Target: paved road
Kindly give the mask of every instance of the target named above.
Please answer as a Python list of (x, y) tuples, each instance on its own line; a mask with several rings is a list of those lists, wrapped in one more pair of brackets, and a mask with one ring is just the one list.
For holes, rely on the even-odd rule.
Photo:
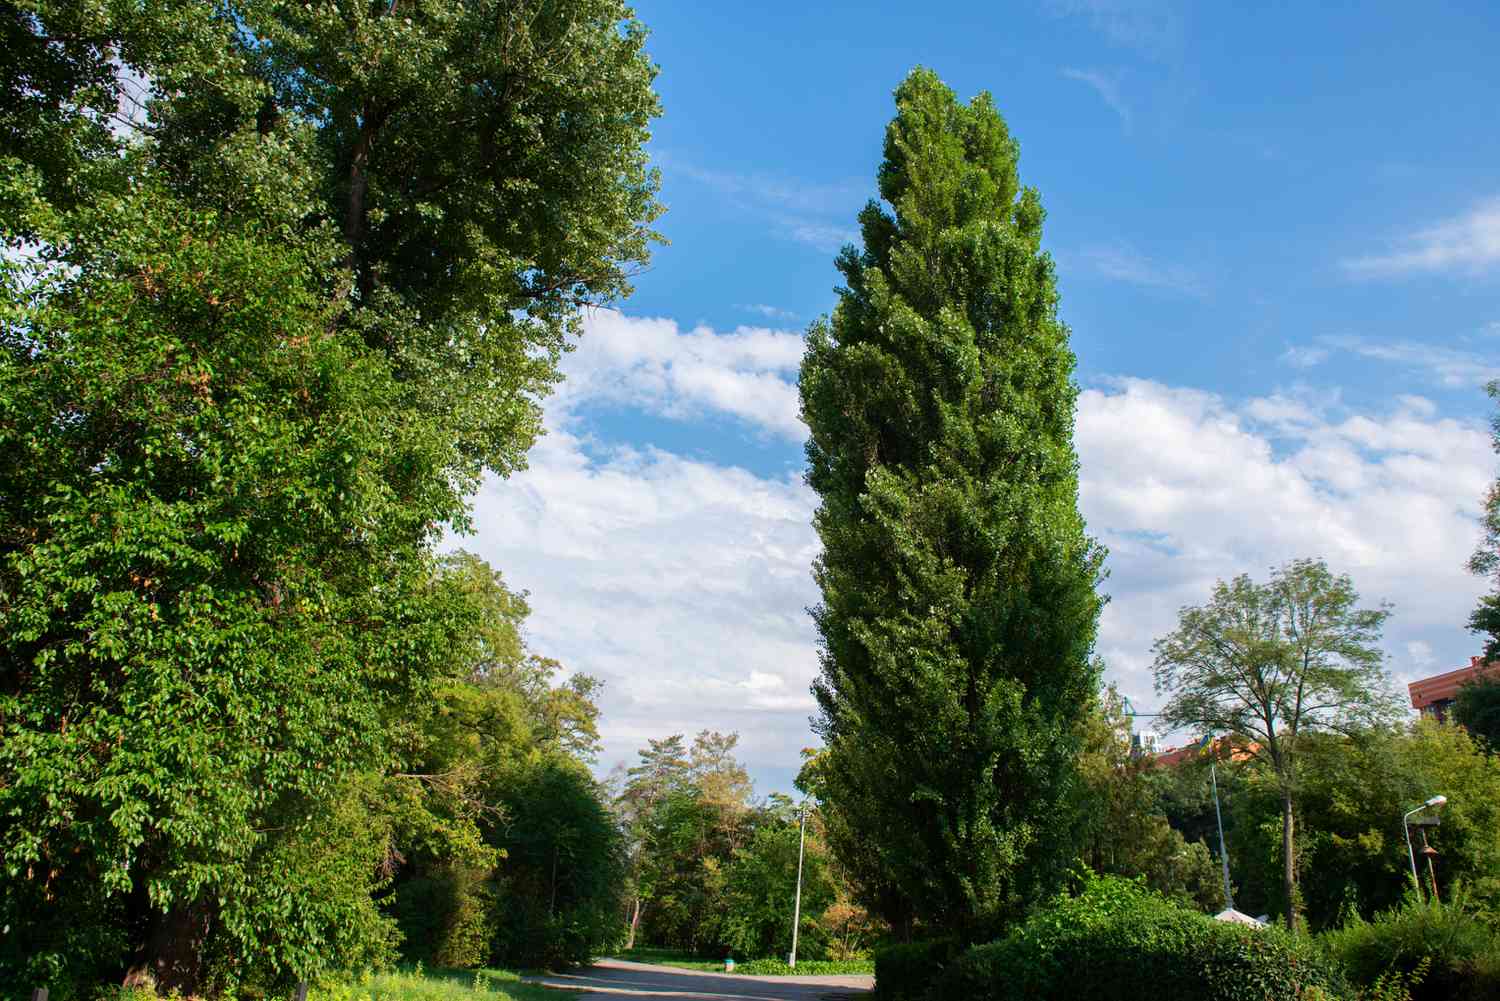
[(873, 987), (873, 978), (868, 976), (768, 977), (714, 973), (606, 959), (574, 972), (535, 978), (533, 982), (555, 987), (581, 991), (585, 1001), (613, 1001), (620, 998), (663, 999), (667, 1001), (820, 1001), (824, 999), (855, 999), (867, 996)]

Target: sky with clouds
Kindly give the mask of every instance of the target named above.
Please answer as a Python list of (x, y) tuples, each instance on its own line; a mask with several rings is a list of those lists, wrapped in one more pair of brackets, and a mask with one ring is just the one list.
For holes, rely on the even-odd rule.
[(1048, 211), (1046, 246), (1058, 262), (1063, 307), (1078, 358), (1081, 503), (1092, 532), (1111, 550), (1099, 650), (1112, 677), (1143, 711), (1153, 705), (1149, 648), (1185, 604), (1204, 601), (1215, 579), (1314, 554), (1352, 576), (1366, 599), (1393, 605), (1384, 643), (1398, 682), (1464, 664), (1478, 646), (1463, 624), (1483, 584), (1465, 573), (1483, 490), (1496, 474), (1483, 383), (1500, 377), (1500, 136), (1494, 124), (1500, 81), (1500, 11), (1489, 4), (1366, 4), (1312, 11), (1288, 3), (1230, 12), (1172, 0), (1046, 0), (1008, 4), (705, 4), (642, 0), (665, 111), (651, 145), (669, 211), (658, 227), (669, 240), (618, 308), (590, 313), (526, 472), (487, 483), (475, 501), (476, 533), (461, 541), (530, 593), (532, 648), (605, 680), (601, 771), (630, 758), (648, 738), (703, 729), (736, 730), (761, 793), (788, 788), (809, 729), (818, 647), (805, 609), (818, 600), (808, 569), (819, 548), (809, 520), (817, 499), (805, 485), (795, 383), (805, 327), (835, 303), (833, 253), (857, 236), (855, 213), (872, 194), (892, 89), (914, 64), (933, 66), (964, 98), (988, 88), (1021, 144), (1023, 181), (1039, 188)]

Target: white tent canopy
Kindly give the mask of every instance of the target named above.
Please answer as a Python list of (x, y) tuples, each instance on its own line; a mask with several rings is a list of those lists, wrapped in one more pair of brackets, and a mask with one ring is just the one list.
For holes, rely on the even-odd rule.
[(1214, 916), (1214, 920), (1226, 921), (1258, 927), (1264, 926), (1267, 922), (1231, 908), (1220, 912)]

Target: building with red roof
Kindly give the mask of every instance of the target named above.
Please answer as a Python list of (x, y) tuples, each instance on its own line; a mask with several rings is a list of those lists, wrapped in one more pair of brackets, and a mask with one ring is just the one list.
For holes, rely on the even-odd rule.
[(1469, 666), (1412, 682), (1408, 687), (1412, 706), (1424, 715), (1442, 722), (1446, 720), (1459, 688), (1466, 683), (1486, 676), (1500, 681), (1500, 662), (1483, 662), (1480, 657), (1472, 657)]

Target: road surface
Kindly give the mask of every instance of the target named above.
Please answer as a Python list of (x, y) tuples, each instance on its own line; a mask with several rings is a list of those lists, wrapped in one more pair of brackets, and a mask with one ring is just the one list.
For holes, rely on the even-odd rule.
[(568, 973), (554, 974), (528, 979), (543, 985), (580, 991), (585, 1001), (617, 1001), (624, 998), (655, 999), (662, 1001), (824, 1001), (828, 999), (858, 999), (868, 997), (873, 986), (873, 978), (868, 976), (783, 976), (765, 977), (716, 973), (608, 959)]

